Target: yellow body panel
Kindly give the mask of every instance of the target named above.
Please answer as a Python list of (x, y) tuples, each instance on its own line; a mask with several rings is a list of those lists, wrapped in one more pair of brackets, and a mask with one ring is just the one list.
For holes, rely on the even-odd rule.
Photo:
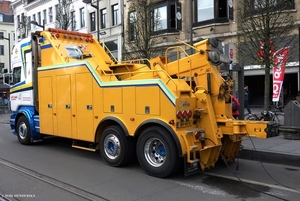
[(103, 91), (102, 100), (103, 98), (103, 111), (106, 113), (112, 113), (110, 112), (121, 114), (123, 113), (123, 104), (122, 104), (124, 100), (123, 99), (123, 89), (121, 88), (104, 88)]
[(71, 109), (72, 111), (71, 104), (71, 90), (70, 75), (59, 75), (57, 76), (56, 77), (56, 84), (57, 82), (56, 89), (56, 109), (57, 113), (54, 117), (57, 121), (56, 126), (57, 124), (57, 135), (59, 136), (68, 137), (72, 137), (72, 115)]
[(93, 106), (94, 108), (93, 99), (93, 89), (91, 88), (93, 80), (90, 73), (77, 73), (75, 76), (76, 83), (75, 86), (75, 101), (76, 113), (73, 113), (73, 117), (75, 117), (76, 125), (76, 133), (77, 139), (83, 140), (86, 141), (92, 141), (94, 140), (94, 136), (93, 115)]
[(154, 87), (150, 86), (149, 88), (148, 86), (146, 92), (144, 87), (136, 87), (135, 97), (136, 97), (135, 105), (136, 107), (136, 114), (141, 115), (160, 115), (160, 107), (161, 109), (160, 100), (160, 91), (158, 87)]
[(54, 126), (53, 115), (53, 107), (52, 109), (53, 103), (53, 92), (52, 81), (52, 77), (45, 75), (45, 77), (40, 77), (39, 82), (39, 100), (41, 104), (39, 106), (39, 111), (42, 115), (43, 114), (40, 118), (40, 131), (41, 133), (52, 134), (54, 133), (53, 124)]

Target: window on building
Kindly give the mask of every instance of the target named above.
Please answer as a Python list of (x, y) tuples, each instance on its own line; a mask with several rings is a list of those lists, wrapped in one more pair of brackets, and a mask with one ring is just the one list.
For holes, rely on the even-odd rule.
[(156, 31), (163, 30), (167, 29), (167, 6), (164, 6), (154, 9), (153, 24), (153, 30)]
[(4, 63), (1, 63), (0, 61), (0, 71), (1, 73), (3, 68), (4, 70)]
[(106, 9), (102, 9), (100, 10), (101, 18), (101, 29), (107, 28), (106, 27), (106, 19), (107, 15), (106, 17), (107, 13)]
[[(36, 14), (33, 14), (33, 21), (36, 21)], [(36, 27), (36, 25), (33, 25), (34, 30)]]
[(228, 2), (229, 1), (219, 0), (193, 0), (193, 20), (194, 26), (205, 25), (203, 24), (220, 23), (227, 22), (230, 20), (228, 19), (233, 19), (232, 7), (229, 7)]
[(130, 12), (129, 15), (129, 27), (128, 25), (129, 31), (129, 36), (128, 36), (130, 41), (132, 41), (136, 40), (137, 33), (136, 32), (136, 26), (137, 20), (136, 15), (136, 11), (132, 11), (134, 12)]
[(71, 10), (71, 30), (74, 31), (76, 30), (75, 14), (75, 13), (74, 9), (72, 12)]
[(20, 27), (20, 17), (21, 16), (17, 15), (17, 27)]
[(46, 9), (44, 10), (43, 11), (43, 21), (44, 19), (43, 23), (46, 24), (47, 24), (47, 13)]
[(86, 27), (85, 26), (85, 8), (81, 8), (80, 11), (80, 28)]
[(181, 30), (182, 18), (181, 8), (181, 4), (179, 2), (175, 1), (169, 2), (171, 1), (162, 1), (162, 2), (155, 5), (155, 7), (152, 12), (151, 21), (151, 26), (153, 31), (155, 32), (157, 31), (172, 32), (176, 31)]
[(39, 21), (37, 21), (40, 26), (41, 24), (41, 14), (42, 13), (38, 12), (38, 19), (37, 20)]
[(0, 14), (0, 22), (3, 22), (3, 14)]
[(49, 7), (49, 14), (48, 12), (49, 16), (49, 23), (52, 23), (53, 21), (53, 14), (52, 7)]
[(0, 32), (0, 40), (2, 40), (4, 36), (4, 32)]
[(117, 60), (118, 60), (118, 41), (116, 40), (111, 41), (105, 42), (105, 44), (107, 47)]
[(112, 25), (114, 26), (118, 24), (118, 16), (119, 8), (118, 4), (114, 4), (116, 5), (112, 5)]
[(22, 26), (26, 27), (25, 26), (25, 17), (24, 13), (21, 14), (21, 18)]
[(95, 12), (91, 12), (93, 13), (90, 13), (90, 24), (91, 30), (89, 31), (95, 31), (96, 29), (96, 23), (95, 16)]
[(31, 20), (31, 16), (28, 16), (27, 23), (27, 29), (30, 30), (31, 30), (31, 22), (30, 24)]
[(0, 45), (0, 55), (4, 55), (4, 45)]
[(197, 3), (198, 3), (197, 8), (197, 22), (200, 22), (212, 19), (214, 19), (214, 0), (198, 0)]
[(55, 5), (55, 19), (58, 20), (58, 5)]
[[(252, 2), (251, 0), (252, 5), (254, 8), (255, 9), (262, 9), (266, 7), (267, 5), (266, 6), (266, 1), (257, 0), (253, 0)], [(277, 9), (282, 9), (282, 2), (284, 1), (275, 0), (271, 1), (269, 1), (269, 7), (276, 7), (280, 6), (281, 7)], [(285, 2), (284, 2), (284, 6), (286, 6), (286, 8), (290, 9), (294, 9), (295, 7), (295, 5), (294, 0), (289, 0)]]

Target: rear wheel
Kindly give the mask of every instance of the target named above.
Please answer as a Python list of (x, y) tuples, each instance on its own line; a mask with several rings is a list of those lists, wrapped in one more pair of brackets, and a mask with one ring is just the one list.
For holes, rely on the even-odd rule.
[(126, 137), (124, 133), (120, 127), (115, 125), (106, 128), (102, 134), (100, 140), (100, 153), (104, 161), (108, 164), (115, 167), (119, 166), (123, 166), (129, 163), (134, 156), (134, 153), (135, 147), (132, 139), (129, 139), (129, 137)]
[(140, 164), (146, 173), (152, 176), (163, 178), (175, 173), (180, 165), (180, 163), (176, 147), (174, 141), (168, 132), (164, 129), (160, 127), (154, 126), (155, 127), (150, 127), (145, 130), (141, 135), (138, 140), (137, 145), (137, 154), (138, 160)]
[(28, 120), (25, 116), (21, 116), (18, 121), (17, 124), (17, 133), (18, 139), (21, 144), (28, 145), (31, 143), (30, 126)]

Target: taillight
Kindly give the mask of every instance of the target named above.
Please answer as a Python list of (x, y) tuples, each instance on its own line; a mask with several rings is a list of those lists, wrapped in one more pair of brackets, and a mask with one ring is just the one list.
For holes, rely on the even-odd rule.
[(177, 115), (176, 113), (177, 119), (181, 119), (182, 117), (182, 112), (181, 111), (177, 111)]
[(200, 131), (196, 131), (198, 132), (195, 132), (195, 139), (198, 140), (199, 140), (201, 136), (201, 132)]
[(184, 110), (182, 113), (183, 114), (183, 118), (186, 118), (187, 116), (187, 111)]
[(195, 134), (195, 139), (197, 140), (201, 139), (199, 140), (203, 141), (205, 140), (205, 131), (203, 130), (198, 130), (200, 131), (196, 131)]
[(187, 111), (187, 115), (190, 119), (192, 116), (192, 111), (190, 110)]

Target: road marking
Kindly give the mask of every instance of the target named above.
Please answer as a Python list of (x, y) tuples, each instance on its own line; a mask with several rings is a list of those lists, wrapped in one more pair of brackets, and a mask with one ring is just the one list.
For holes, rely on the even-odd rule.
[(227, 194), (223, 191), (221, 190), (213, 190), (210, 188), (205, 187), (200, 185), (195, 185), (183, 182), (174, 182), (182, 186), (185, 186), (193, 189), (198, 191), (202, 191), (203, 193), (208, 194), (206, 193), (213, 195), (225, 196)]

